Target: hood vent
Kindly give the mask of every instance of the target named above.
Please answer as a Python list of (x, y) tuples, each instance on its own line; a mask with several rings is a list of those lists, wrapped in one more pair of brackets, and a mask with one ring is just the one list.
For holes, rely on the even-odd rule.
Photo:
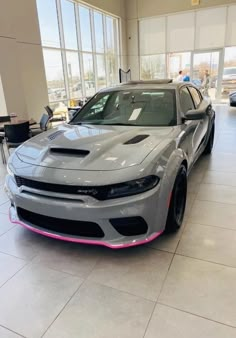
[(63, 148), (51, 147), (50, 150), (51, 153), (66, 155), (75, 155), (79, 157), (83, 157), (87, 156), (90, 152), (87, 150), (75, 149), (67, 148)]
[(124, 143), (124, 145), (136, 144), (140, 142), (149, 137), (149, 135), (138, 135), (129, 140)]
[(60, 135), (64, 133), (64, 131), (63, 130), (59, 130), (53, 133), (48, 136), (48, 139), (52, 141), (53, 140), (54, 140)]

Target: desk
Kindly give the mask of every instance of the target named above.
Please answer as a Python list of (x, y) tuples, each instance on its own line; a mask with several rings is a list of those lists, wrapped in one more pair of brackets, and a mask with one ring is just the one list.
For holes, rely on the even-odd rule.
[(22, 120), (15, 117), (11, 118), (11, 121), (7, 122), (1, 122), (0, 125), (0, 132), (4, 132), (4, 125), (12, 124), (14, 125), (23, 123), (29, 121), (30, 126), (36, 124), (35, 120), (32, 119), (28, 120)]

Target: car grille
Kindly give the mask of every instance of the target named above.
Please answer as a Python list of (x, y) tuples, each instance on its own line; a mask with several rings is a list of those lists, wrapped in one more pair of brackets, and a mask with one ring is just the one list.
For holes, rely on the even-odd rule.
[(35, 189), (43, 191), (53, 192), (57, 193), (68, 194), (83, 195), (92, 196), (100, 200), (106, 199), (102, 197), (104, 193), (104, 195), (106, 189), (102, 187), (95, 187), (77, 186), (71, 185), (55, 184), (36, 181), (17, 176), (15, 176), (15, 179), (18, 187), (24, 186)]
[(100, 226), (94, 222), (78, 221), (64, 219), (56, 218), (38, 214), (39, 213), (34, 213), (19, 207), (17, 209), (18, 216), (22, 222), (30, 223), (33, 226), (37, 226), (46, 230), (61, 234), (77, 236), (85, 237), (104, 238), (104, 233)]

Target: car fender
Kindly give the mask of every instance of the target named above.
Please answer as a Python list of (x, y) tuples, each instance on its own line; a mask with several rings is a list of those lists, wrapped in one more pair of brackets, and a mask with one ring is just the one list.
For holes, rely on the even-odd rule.
[(166, 163), (163, 176), (160, 182), (160, 189), (158, 207), (157, 214), (158, 222), (163, 230), (164, 230), (167, 218), (170, 202), (173, 188), (177, 174), (181, 165), (184, 161), (187, 163), (187, 159), (186, 155), (183, 151), (182, 149), (176, 149), (171, 155)]

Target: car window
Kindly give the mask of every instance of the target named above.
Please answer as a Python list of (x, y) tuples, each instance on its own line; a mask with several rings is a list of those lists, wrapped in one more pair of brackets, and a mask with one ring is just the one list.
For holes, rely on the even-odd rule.
[(183, 87), (185, 88), (181, 88), (180, 93), (180, 103), (181, 109), (184, 114), (188, 111), (192, 109), (195, 109), (193, 101), (191, 96), (187, 88), (188, 87)]
[(120, 125), (143, 126), (172, 126), (177, 124), (176, 99), (175, 89), (132, 89), (128, 88), (127, 90), (121, 90), (99, 93), (84, 106), (78, 113), (71, 122), (71, 124), (75, 124), (86, 123), (104, 125)]
[(193, 99), (194, 103), (196, 108), (199, 107), (200, 104), (202, 100), (202, 98), (200, 94), (196, 88), (192, 87), (188, 87), (189, 90)]

